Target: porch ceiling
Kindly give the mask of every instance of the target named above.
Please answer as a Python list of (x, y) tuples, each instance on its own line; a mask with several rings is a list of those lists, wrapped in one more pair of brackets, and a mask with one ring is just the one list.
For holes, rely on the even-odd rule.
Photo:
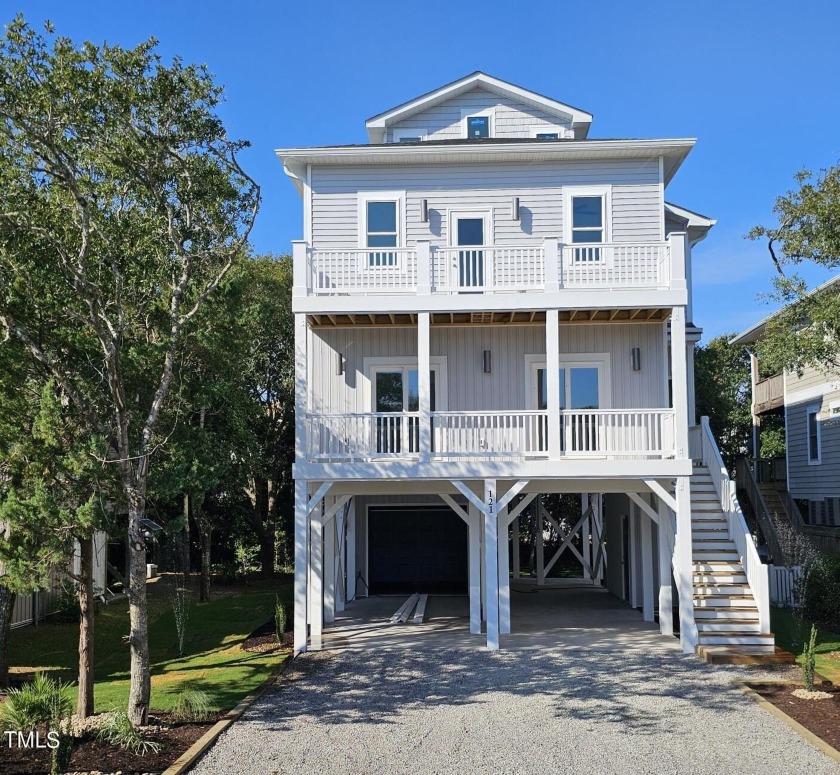
[[(431, 312), (431, 324), (439, 327), (452, 326), (495, 325), (505, 324), (526, 325), (545, 322), (545, 310), (519, 311), (443, 312)], [(332, 328), (343, 327), (393, 325), (400, 326), (417, 326), (417, 312), (393, 313), (370, 312), (366, 313), (336, 313), (312, 314), (308, 317), (313, 328)], [(586, 310), (559, 310), (560, 322), (662, 322), (670, 317), (671, 308), (605, 309), (601, 308)]]

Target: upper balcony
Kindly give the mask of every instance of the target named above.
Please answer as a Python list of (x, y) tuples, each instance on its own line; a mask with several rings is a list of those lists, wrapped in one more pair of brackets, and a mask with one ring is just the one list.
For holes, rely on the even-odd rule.
[(755, 413), (760, 414), (781, 408), (784, 404), (784, 374), (778, 374), (755, 383), (753, 400), (755, 407)]
[[(618, 302), (617, 294), (628, 291), (627, 302), (638, 303), (643, 292), (656, 292), (650, 303), (664, 305), (685, 303), (685, 240), (683, 234), (673, 234), (664, 242), (564, 244), (553, 237), (537, 244), (484, 245), (445, 247), (432, 245), (429, 241), (418, 241), (414, 246), (386, 248), (315, 249), (303, 241), (294, 242), (295, 290), (298, 311), (349, 310), (382, 303), (383, 297), (395, 297), (391, 303), (416, 305), (417, 297), (426, 297), (430, 310), (480, 305), (517, 307), (533, 303), (532, 293), (553, 294), (555, 304), (604, 306)], [(668, 290), (683, 294), (672, 299), (659, 298)], [(606, 292), (608, 296), (597, 299), (596, 292)], [(302, 297), (312, 300), (301, 305)]]

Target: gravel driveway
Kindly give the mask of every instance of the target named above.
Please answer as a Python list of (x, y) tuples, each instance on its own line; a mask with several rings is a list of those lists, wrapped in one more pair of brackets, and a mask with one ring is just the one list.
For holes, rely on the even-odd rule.
[(679, 653), (648, 655), (638, 653), (557, 651), (544, 652), (424, 651), (393, 651), (309, 654), (296, 660), (276, 688), (265, 694), (237, 723), (233, 724), (191, 772), (204, 775), (295, 773), (362, 774), (545, 773), (737, 773), (839, 773), (840, 766), (811, 746), (790, 729), (729, 685), (744, 673), (735, 668), (712, 667)]

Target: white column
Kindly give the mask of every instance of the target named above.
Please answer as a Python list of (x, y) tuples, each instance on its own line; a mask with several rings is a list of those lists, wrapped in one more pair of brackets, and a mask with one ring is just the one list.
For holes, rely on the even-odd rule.
[(482, 512), (478, 510), (478, 524), (480, 543), (480, 571), (481, 605), (481, 622), (486, 624), (487, 618), (487, 592), (486, 563), (484, 558), (485, 552), (485, 535), (484, 516)]
[(507, 516), (508, 509), (505, 507), (499, 511), (497, 519), (498, 525), (498, 571), (499, 593), (499, 628), (500, 634), (510, 634), (511, 630), (510, 619), (510, 583), (509, 550)]
[(480, 634), (482, 618), (482, 574), (481, 551), (481, 512), (470, 502), (469, 507), (468, 540), (469, 594), (470, 630), (471, 634)]
[(293, 296), (298, 297), (306, 297), (308, 289), (307, 286), (309, 273), (308, 270), (308, 246), (305, 240), (292, 240), (293, 260)]
[(418, 312), (418, 397), (419, 419), (419, 448), (421, 461), (429, 462), (431, 450), (431, 395), (430, 372), (430, 312)]
[[(592, 566), (590, 543), (591, 527), (588, 516), (583, 522), (581, 528), (581, 555), (583, 559), (582, 566), (582, 577), (585, 579), (590, 578)], [(589, 507), (589, 500), (588, 493), (581, 493), (580, 499), (581, 509), (581, 515), (585, 514)]]
[(308, 523), (307, 507), (308, 503), (308, 484), (306, 480), (298, 479), (295, 483), (295, 544), (294, 555), (295, 559), (294, 576), (294, 653), (298, 654), (306, 650), (308, 636), (307, 629), (307, 591), (309, 548)]
[(310, 642), (312, 650), (320, 650), (322, 646), (322, 636), (324, 612), (323, 593), (324, 570), (323, 565), (323, 528), (319, 504), (310, 521), (310, 544), (311, 566), (310, 595)]
[(684, 653), (693, 653), (698, 642), (697, 629), (694, 617), (691, 518), (690, 477), (678, 477), (676, 486), (677, 518), (676, 552), (675, 573), (679, 597), (680, 625), (680, 639)]
[(603, 494), (596, 494), (594, 504), (594, 511), (595, 517), (597, 546), (593, 547), (593, 550), (597, 564), (596, 568), (595, 583), (600, 586), (603, 580), (604, 565), (605, 559), (605, 550), (603, 541), (604, 531), (603, 498)]
[(520, 519), (518, 515), (512, 522), (512, 573), (513, 579), (518, 579), (521, 577), (520, 573), (521, 551), (520, 528)]
[[(337, 514), (325, 524), (323, 529), (324, 551), (323, 563), (324, 573), (324, 623), (331, 623), (335, 622), (336, 602), (336, 535), (335, 537)], [(330, 502), (334, 504), (336, 497), (330, 497)]]
[(335, 568), (335, 585), (336, 589), (335, 600), (336, 612), (344, 612), (346, 599), (346, 562), (347, 558), (346, 529), (346, 515), (347, 505), (345, 504), (335, 516), (336, 553)]
[(561, 278), (561, 267), (559, 241), (557, 237), (547, 237), (544, 242), (545, 284), (545, 293), (555, 293), (559, 291)]
[(417, 268), (417, 295), (431, 295), (431, 273), (430, 244), (430, 240), (416, 240), (416, 246)]
[(346, 543), (346, 575), (347, 579), (346, 596), (346, 601), (349, 602), (355, 599), (356, 593), (356, 525), (355, 498), (351, 498), (347, 518)]
[(543, 586), (545, 582), (545, 569), (544, 544), (542, 504), (542, 496), (538, 495), (535, 499), (536, 517), (535, 551), (536, 561), (536, 577), (538, 586)]
[(674, 539), (671, 512), (661, 500), (657, 499), (659, 519), (658, 535), (659, 575), (660, 582), (659, 593), (659, 621), (661, 635), (673, 635), (672, 567), (672, 560), (674, 548)]
[(629, 558), (629, 574), (628, 574), (630, 586), (628, 597), (631, 607), (636, 608), (640, 606), (640, 601), (638, 593), (639, 581), (639, 549), (637, 539), (637, 525), (636, 508), (631, 503), (627, 519)]
[(640, 511), (639, 516), (641, 523), (641, 559), (642, 595), (642, 605), (643, 621), (654, 622), (654, 569), (652, 527), (653, 523), (649, 516)]
[(697, 424), (696, 404), (696, 393), (694, 363), (694, 342), (686, 342), (686, 357), (687, 379), (687, 413), (689, 426), (693, 426)]
[(561, 453), (560, 384), (559, 373), (559, 310), (546, 310), (546, 376), (548, 423), (548, 451), (550, 460), (559, 460)]
[(497, 493), (495, 480), (485, 480), (484, 484), (485, 524), (485, 555), (487, 598), (487, 648), (494, 651), (499, 649), (499, 599), (498, 576), (498, 526), (496, 508)]

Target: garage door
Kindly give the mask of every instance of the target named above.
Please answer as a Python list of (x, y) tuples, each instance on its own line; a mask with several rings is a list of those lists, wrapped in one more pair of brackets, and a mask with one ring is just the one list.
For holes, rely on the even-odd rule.
[(370, 507), (368, 511), (368, 534), (370, 590), (372, 594), (409, 593), (443, 593), (466, 594), (468, 583), (468, 530), (463, 520), (446, 507)]

